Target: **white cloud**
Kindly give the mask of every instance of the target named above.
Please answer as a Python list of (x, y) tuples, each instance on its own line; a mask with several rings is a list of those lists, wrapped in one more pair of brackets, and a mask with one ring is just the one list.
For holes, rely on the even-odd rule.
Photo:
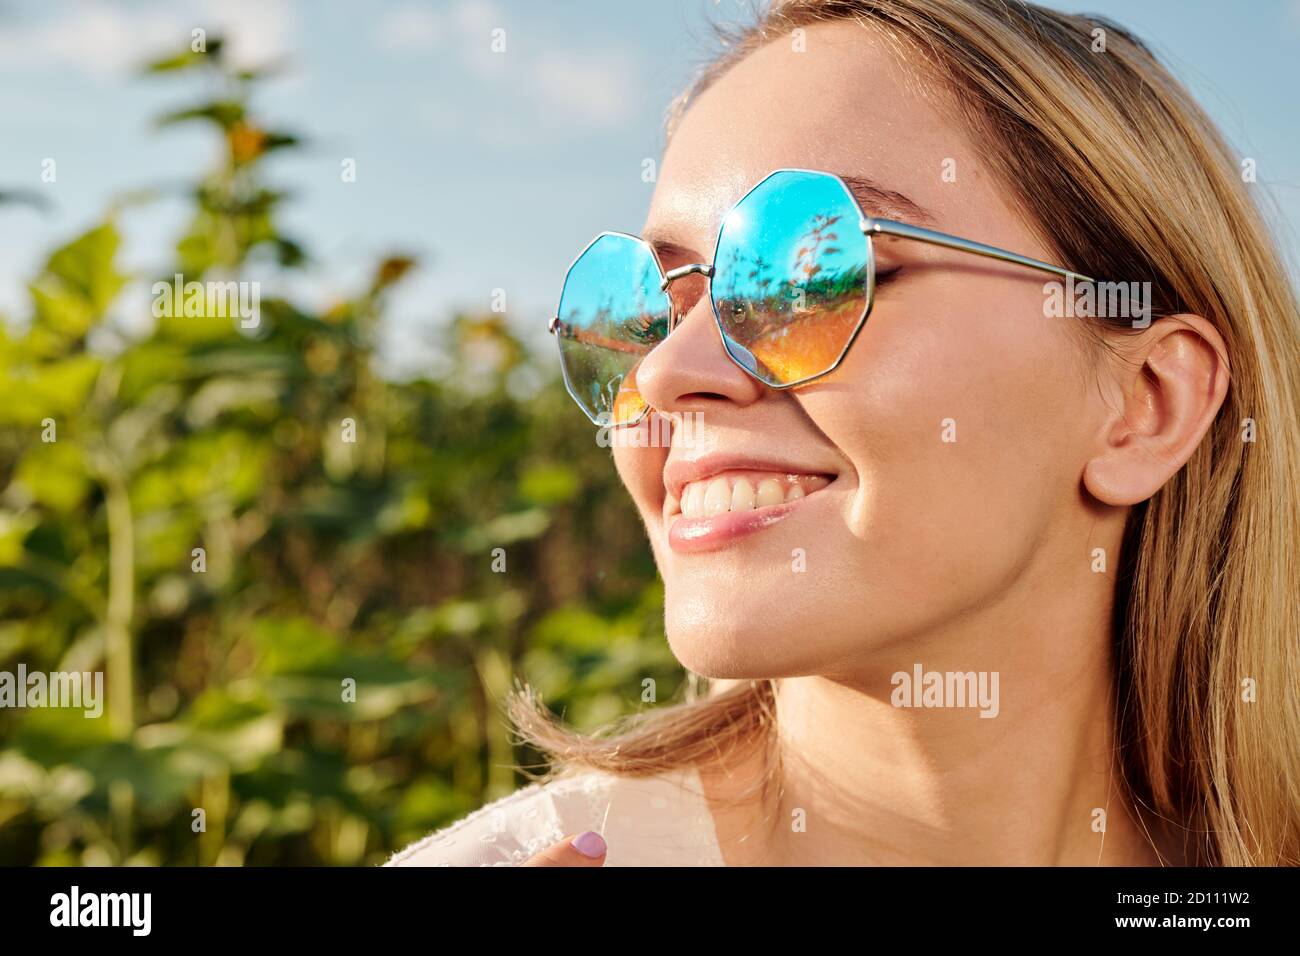
[[(524, 34), (491, 0), (462, 0), (449, 11), (449, 24), (462, 67), (485, 81), (504, 86), (503, 96), (512, 101), (519, 96), (530, 99), (544, 110), (548, 126), (561, 125), (565, 120), (607, 126), (629, 116), (635, 77), (640, 71), (638, 62), (630, 55), (613, 55), (605, 48), (598, 52), (571, 48), (556, 53), (554, 38)], [(493, 124), (485, 118), (479, 122), (486, 140), (499, 144), (520, 138), (507, 124)], [(505, 51), (495, 51), (493, 30), (505, 29)]]
[(210, 34), (224, 35), (227, 44), (225, 52), (236, 65), (244, 67), (264, 65), (287, 56), (301, 41), (294, 0), (205, 0), (200, 9), (200, 18), (191, 26), (203, 26)]
[(9, 21), (0, 35), (0, 62), (6, 71), (15, 72), (44, 67), (73, 70), (101, 78), (127, 73), (163, 45), (180, 43), (173, 16), (161, 6), (133, 7), (129, 13), (115, 6), (82, 1), (58, 10), (61, 15)]
[(151, 58), (177, 51), (190, 43), (194, 28), (204, 28), (209, 37), (220, 34), (227, 38), (227, 53), (238, 66), (251, 66), (274, 60), (290, 51), (296, 22), (294, 0), (207, 0), (178, 4), (120, 4), (82, 0), (68, 5), (53, 5), (43, 8), (37, 17), (6, 21), (0, 35), (0, 68), (10, 73), (48, 68), (76, 71), (93, 77), (104, 78), (126, 75)]
[(488, 0), (462, 0), (454, 7), (453, 16), (460, 30), (468, 34), (481, 34), (485, 40), (492, 29), (505, 26), (504, 16), (496, 5)]
[(391, 52), (428, 51), (436, 47), (444, 31), (444, 27), (436, 15), (424, 7), (413, 5), (406, 5), (389, 11), (380, 19), (375, 31), (375, 42), (379, 49)]
[(613, 123), (628, 116), (632, 95), (627, 58), (571, 54), (563, 57), (548, 55), (537, 60), (531, 70), (533, 80), (531, 87), (546, 108), (588, 122), (603, 124)]
[(566, 127), (611, 127), (629, 118), (633, 110), (635, 78), (640, 74), (634, 57), (572, 51), (565, 55), (552, 54), (536, 57), (521, 53), (492, 56), (503, 72), (490, 79), (481, 72), (485, 87), (498, 92), (489, 96), (496, 106), (474, 111), (471, 118), (454, 100), (428, 99), (421, 104), (420, 115), (440, 136), (471, 132), (480, 142), (497, 147), (522, 146), (536, 139), (535, 120), (551, 132)]

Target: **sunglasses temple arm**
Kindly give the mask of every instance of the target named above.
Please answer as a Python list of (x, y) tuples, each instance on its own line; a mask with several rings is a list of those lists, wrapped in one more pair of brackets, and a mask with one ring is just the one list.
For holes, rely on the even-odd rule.
[(1037, 260), (991, 246), (939, 232), (887, 219), (865, 219), (864, 232), (870, 235), (886, 235), (901, 238), (910, 239), (1008, 262), (1084, 282), (1095, 282), (1090, 277)]

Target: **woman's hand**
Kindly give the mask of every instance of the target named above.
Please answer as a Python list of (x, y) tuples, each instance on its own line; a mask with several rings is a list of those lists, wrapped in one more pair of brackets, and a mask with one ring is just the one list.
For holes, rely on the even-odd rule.
[(587, 831), (575, 837), (567, 837), (535, 855), (520, 866), (547, 867), (601, 867), (605, 862), (607, 847), (603, 838), (594, 831)]

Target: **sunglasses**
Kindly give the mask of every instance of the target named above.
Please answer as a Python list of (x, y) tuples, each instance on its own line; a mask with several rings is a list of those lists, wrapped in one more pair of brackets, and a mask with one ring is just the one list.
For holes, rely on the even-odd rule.
[(548, 326), (557, 339), (566, 389), (595, 425), (604, 426), (634, 425), (650, 411), (635, 382), (638, 365), (680, 322), (684, 314), (675, 310), (668, 290), (672, 282), (694, 273), (706, 277), (713, 313), (725, 352), (736, 366), (766, 386), (779, 389), (803, 385), (837, 369), (869, 316), (877, 285), (873, 236), (914, 240), (1012, 263), (1084, 282), (1094, 281), (1069, 270), (994, 247), (901, 222), (867, 216), (841, 177), (827, 172), (783, 168), (768, 175), (740, 199), (721, 222), (712, 264), (692, 263), (665, 272), (653, 248), (643, 238), (616, 232), (601, 233), (579, 254), (566, 273), (557, 313)]

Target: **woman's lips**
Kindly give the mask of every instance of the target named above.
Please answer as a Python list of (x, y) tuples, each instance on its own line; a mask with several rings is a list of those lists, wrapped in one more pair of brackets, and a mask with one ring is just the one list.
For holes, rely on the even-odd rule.
[(682, 486), (680, 501), (669, 494), (665, 502), (665, 516), (670, 546), (679, 553), (695, 553), (724, 547), (745, 536), (762, 530), (784, 519), (806, 500), (826, 487), (832, 480), (822, 475), (742, 470), (731, 470)]

